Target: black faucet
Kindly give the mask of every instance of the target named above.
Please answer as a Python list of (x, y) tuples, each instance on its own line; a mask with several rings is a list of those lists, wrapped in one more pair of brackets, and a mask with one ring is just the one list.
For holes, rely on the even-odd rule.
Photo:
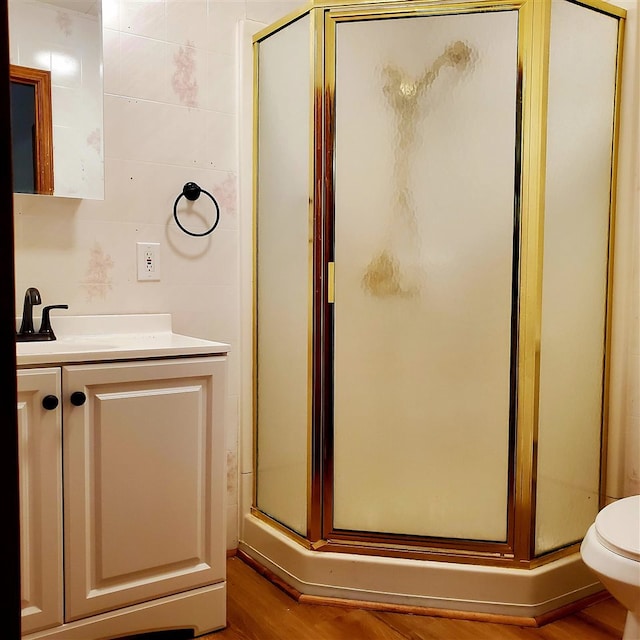
[(41, 297), (37, 288), (30, 287), (25, 291), (22, 322), (19, 330), (16, 336), (16, 341), (43, 341), (56, 340), (56, 337), (52, 329), (50, 319), (50, 310), (60, 308), (67, 309), (68, 305), (65, 304), (45, 306), (43, 309), (41, 325), (39, 330), (36, 334), (33, 324), (33, 305), (41, 305)]
[(41, 305), (41, 298), (40, 293), (37, 288), (30, 287), (26, 290), (24, 298), (22, 322), (17, 336), (25, 336), (34, 334), (33, 317), (33, 305)]

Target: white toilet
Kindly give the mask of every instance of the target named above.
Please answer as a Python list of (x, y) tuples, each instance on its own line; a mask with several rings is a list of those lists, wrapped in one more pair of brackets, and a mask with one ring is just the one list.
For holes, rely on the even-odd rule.
[(622, 640), (640, 640), (640, 494), (620, 499), (608, 505), (599, 512), (594, 522), (590, 527), (581, 545), (581, 555), (584, 562), (597, 576), (602, 584), (616, 600), (622, 604), (628, 611)]

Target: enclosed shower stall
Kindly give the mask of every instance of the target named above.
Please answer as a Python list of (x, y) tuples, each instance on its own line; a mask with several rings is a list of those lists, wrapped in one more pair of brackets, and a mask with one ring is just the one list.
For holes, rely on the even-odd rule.
[(416, 583), (433, 583), (424, 572), (456, 567), (468, 578), (477, 567), (520, 581), (525, 576), (553, 575), (554, 562), (566, 582), (536, 601), (481, 605), (482, 611), (536, 615), (594, 593), (599, 587), (577, 567), (577, 546), (603, 503), (618, 108), (624, 10), (599, 0), (368, 1), (312, 3), (255, 36), (254, 227), (254, 397), (255, 483), (252, 513), (246, 518), (243, 550), (304, 593), (474, 610), (474, 594), (389, 583), (379, 574), (358, 584), (336, 569), (346, 559), (364, 573), (395, 566), (411, 572)]

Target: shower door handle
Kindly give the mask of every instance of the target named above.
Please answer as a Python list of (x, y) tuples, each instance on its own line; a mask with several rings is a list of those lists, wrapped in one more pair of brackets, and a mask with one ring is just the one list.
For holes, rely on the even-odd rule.
[(335, 300), (335, 262), (327, 262), (327, 301), (329, 304), (333, 304)]

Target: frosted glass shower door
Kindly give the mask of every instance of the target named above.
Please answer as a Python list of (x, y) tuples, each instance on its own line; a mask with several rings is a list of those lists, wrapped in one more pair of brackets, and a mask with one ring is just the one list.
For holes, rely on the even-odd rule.
[(607, 304), (613, 137), (617, 63), (618, 19), (564, 0), (552, 4), (549, 70), (549, 97), (541, 343), (535, 551), (538, 555), (582, 539), (599, 510), (601, 440), (603, 420), (603, 386), (605, 375), (605, 337)]
[(312, 228), (309, 200), (310, 178), (310, 128), (309, 115), (311, 103), (310, 58), (308, 43), (310, 32), (310, 19), (305, 16), (260, 43), (258, 62), (258, 148), (256, 222), (256, 391), (256, 507), (291, 529), (303, 535), (307, 533), (307, 489), (309, 482), (307, 462), (310, 422), (310, 366), (311, 315), (310, 310)]
[(507, 538), (511, 421), (512, 306), (514, 302), (514, 199), (517, 104), (518, 17), (515, 11), (337, 21), (335, 28), (334, 250), (335, 254), (333, 468), (333, 529), (504, 542)]

